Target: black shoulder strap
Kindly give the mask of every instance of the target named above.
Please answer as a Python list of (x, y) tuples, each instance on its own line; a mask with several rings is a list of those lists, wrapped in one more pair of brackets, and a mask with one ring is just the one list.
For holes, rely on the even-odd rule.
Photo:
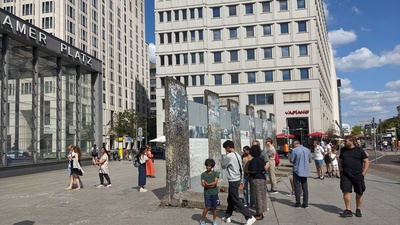
[(242, 167), (238, 158), (236, 152), (233, 152), (237, 159), (239, 167), (241, 178), (241, 180), (243, 176), (242, 171)]

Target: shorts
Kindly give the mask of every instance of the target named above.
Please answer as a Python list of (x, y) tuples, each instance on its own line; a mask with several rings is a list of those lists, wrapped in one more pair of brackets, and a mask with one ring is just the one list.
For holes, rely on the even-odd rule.
[(334, 172), (335, 171), (339, 170), (338, 165), (339, 164), (332, 164), (332, 168)]
[(329, 155), (327, 155), (324, 157), (324, 161), (326, 164), (330, 164), (331, 163), (331, 159)]
[(314, 160), (316, 166), (322, 166), (323, 164), (322, 165), (322, 160)]
[(363, 195), (363, 193), (366, 189), (365, 183), (364, 180), (364, 176), (361, 174), (356, 175), (353, 177), (346, 175), (342, 172), (341, 171), (340, 178), (340, 187), (343, 193), (345, 192), (349, 192), (352, 193), (352, 187), (354, 188), (354, 192), (359, 195)]
[(92, 157), (97, 157), (98, 155), (98, 153), (92, 153)]
[(218, 195), (204, 195), (205, 205), (206, 208), (217, 208), (215, 207), (220, 206), (220, 201)]

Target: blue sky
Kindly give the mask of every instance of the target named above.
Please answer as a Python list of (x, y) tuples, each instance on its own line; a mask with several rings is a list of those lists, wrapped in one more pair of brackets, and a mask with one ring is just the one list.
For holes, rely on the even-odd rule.
[[(398, 23), (400, 16), (398, 12), (400, 8), (400, 0), (375, 1), (357, 0), (325, 0), (324, 4), (330, 41), (333, 47), (337, 77), (342, 79), (341, 95), (342, 107), (342, 119), (344, 124), (357, 125), (358, 121), (370, 120), (374, 117), (383, 120), (397, 115), (396, 106), (400, 105), (400, 27)], [(146, 42), (155, 43), (154, 30), (154, 0), (146, 0)], [(151, 55), (154, 55), (154, 44), (150, 44)]]

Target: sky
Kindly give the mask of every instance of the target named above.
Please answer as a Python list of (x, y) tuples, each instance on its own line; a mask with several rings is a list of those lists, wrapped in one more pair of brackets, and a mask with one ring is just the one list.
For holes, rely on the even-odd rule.
[[(357, 125), (361, 122), (370, 121), (374, 118), (376, 122), (397, 116), (396, 106), (400, 106), (400, 26), (398, 22), (400, 18), (400, 0), (373, 1), (359, 0), (324, 0), (324, 7), (328, 30), (329, 41), (332, 45), (337, 77), (341, 79), (341, 101), (342, 123), (352, 126)], [(151, 60), (154, 60), (155, 47), (154, 24), (154, 0), (146, 0), (146, 40), (150, 45)]]

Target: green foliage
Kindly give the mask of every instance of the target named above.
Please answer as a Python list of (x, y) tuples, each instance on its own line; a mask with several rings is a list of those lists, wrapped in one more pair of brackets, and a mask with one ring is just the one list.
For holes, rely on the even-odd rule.
[(384, 133), (385, 133), (386, 130), (389, 129), (396, 127), (399, 128), (399, 122), (400, 122), (398, 117), (394, 117), (387, 119), (381, 122), (380, 127), (381, 125), (381, 131), (379, 132)]
[(352, 130), (350, 134), (350, 136), (352, 136), (356, 135), (361, 134), (362, 128), (361, 130), (361, 126), (353, 126)]
[(143, 132), (143, 136), (147, 136), (147, 132), (146, 123), (147, 118), (140, 115), (133, 109), (128, 109), (122, 112), (115, 113), (113, 117), (113, 120), (109, 122), (109, 123), (111, 127), (108, 133), (110, 135), (114, 135), (115, 138), (121, 137), (127, 135), (125, 136), (131, 137), (134, 139), (138, 138), (137, 137), (137, 129), (142, 126)]

